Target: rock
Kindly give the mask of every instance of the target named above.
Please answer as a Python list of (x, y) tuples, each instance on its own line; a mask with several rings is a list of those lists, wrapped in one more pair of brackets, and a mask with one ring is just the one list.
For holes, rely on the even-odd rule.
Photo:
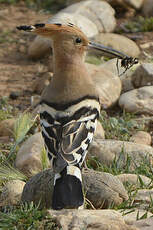
[(148, 219), (144, 219), (133, 222), (133, 226), (134, 225), (140, 230), (152, 230), (153, 228), (153, 218), (146, 218)]
[(24, 45), (22, 44), (20, 44), (19, 48), (18, 48), (20, 53), (23, 54), (25, 54), (27, 51), (27, 49), (24, 43)]
[(151, 179), (145, 176), (141, 175), (137, 176), (139, 175), (133, 174), (121, 174), (116, 176), (123, 184), (128, 182), (130, 184), (134, 185), (138, 186), (136, 185), (140, 186), (141, 184), (139, 177), (140, 177), (142, 181), (145, 186), (151, 185), (152, 183)]
[[(106, 2), (97, 0), (94, 0), (94, 5), (92, 0), (87, 0), (89, 1), (83, 1), (79, 3), (76, 3), (62, 10), (62, 12), (70, 13), (74, 14), (78, 17), (80, 15), (84, 16), (94, 23), (96, 26), (98, 30), (98, 32), (111, 32), (115, 29), (116, 25), (116, 21), (114, 16), (115, 12), (113, 8)], [(79, 27), (83, 30), (84, 32), (84, 28), (83, 27)], [(85, 30), (87, 30), (86, 28)], [(91, 37), (93, 37), (92, 35)]]
[[(134, 57), (138, 57), (140, 53), (139, 47), (137, 46), (135, 42), (126, 37), (122, 35), (111, 33), (100, 33), (94, 37), (94, 40), (95, 42), (103, 44), (103, 45), (111, 47), (126, 54), (126, 55)], [(94, 51), (93, 51), (94, 53), (96, 52)]]
[(62, 210), (58, 211), (52, 210), (48, 210), (48, 213), (63, 230), (81, 230), (85, 229), (92, 230), (139, 230), (135, 226), (131, 226), (125, 223), (121, 214), (116, 211), (112, 210)]
[[(114, 30), (116, 26), (116, 21), (114, 16), (115, 12), (111, 6), (108, 3), (96, 0), (94, 1), (94, 5), (92, 0), (87, 0), (89, 1), (84, 1), (77, 3), (74, 4), (62, 10), (58, 13), (52, 17), (48, 19), (48, 23), (59, 23), (66, 24), (69, 22), (76, 25), (81, 28), (81, 29), (89, 38), (93, 37), (100, 32), (110, 32)], [(48, 39), (37, 36), (36, 38), (30, 45), (28, 52), (29, 57), (35, 58), (39, 58), (43, 56), (50, 51), (51, 43), (52, 42)]]
[[(31, 96), (31, 106), (34, 107), (40, 102), (41, 98), (41, 96), (39, 95), (33, 95), (35, 96)], [(40, 112), (35, 113), (37, 114)]]
[(139, 189), (137, 192), (135, 197), (134, 200), (135, 203), (139, 203), (143, 201), (143, 202), (147, 203), (151, 203), (153, 199), (153, 189)]
[(14, 205), (18, 205), (20, 203), (22, 191), (23, 191), (23, 188), (25, 184), (25, 182), (18, 180), (14, 180), (7, 182), (2, 189), (2, 191), (0, 197), (0, 207), (5, 206)]
[(32, 43), (31, 41), (28, 49), (28, 56), (33, 59), (37, 59), (43, 57), (43, 56), (48, 54), (51, 53), (51, 40), (49, 39), (44, 38), (39, 36), (37, 36)]
[(16, 121), (15, 118), (10, 118), (12, 119), (7, 119), (0, 122), (0, 136), (13, 136), (14, 125)]
[[(119, 204), (128, 199), (128, 196), (126, 190), (125, 190), (123, 185), (117, 178), (112, 175), (107, 173), (97, 172), (96, 172), (92, 170), (85, 170), (87, 171), (83, 171), (83, 175), (84, 189), (86, 196), (87, 199), (90, 200), (93, 205), (97, 208), (107, 207), (111, 204)], [(23, 191), (22, 197), (22, 201), (25, 202), (29, 202), (33, 201), (37, 205), (40, 201), (40, 205), (43, 209), (43, 207), (50, 208), (51, 206), (52, 201), (53, 185), (53, 179), (54, 175), (52, 171), (48, 169), (36, 175), (29, 180), (26, 184)]]
[(89, 148), (88, 154), (87, 156), (91, 163), (92, 163), (92, 158), (95, 157), (104, 165), (109, 166), (113, 163), (114, 159), (118, 162), (118, 167), (126, 167), (127, 163), (127, 159), (128, 155), (131, 159), (130, 164), (130, 170), (134, 170), (137, 167), (145, 160), (149, 163), (152, 164), (153, 158), (153, 148), (149, 146), (145, 145), (135, 144), (137, 143), (128, 142), (113, 140), (108, 140), (94, 139), (91, 144)]
[(54, 182), (54, 175), (51, 169), (49, 169), (41, 172), (32, 177), (31, 178), (26, 184), (23, 191), (22, 196), (21, 198), (22, 202), (32, 202), (37, 205), (39, 204), (39, 207), (42, 208), (50, 208), (52, 203), (53, 186)]
[(132, 79), (131, 74), (132, 76), (132, 70), (127, 70), (128, 72), (124, 74), (120, 77), (122, 84), (122, 93), (125, 93), (126, 92), (134, 89), (134, 87), (132, 83)]
[[(111, 59), (101, 64), (100, 66), (108, 70), (114, 74), (118, 76), (120, 74), (123, 72), (124, 72), (124, 68), (122, 66), (121, 68), (121, 63), (119, 59), (118, 64), (119, 72), (118, 74), (117, 65), (117, 58), (112, 58), (114, 59)], [(129, 71), (128, 69), (127, 71)]]
[(153, 86), (144, 86), (144, 87), (137, 89), (132, 90), (121, 95), (119, 101), (119, 106), (124, 109), (128, 112), (130, 112), (142, 114), (153, 114)]
[(144, 3), (142, 8), (142, 12), (145, 17), (152, 17), (153, 15), (153, 1), (151, 0), (144, 0)]
[(152, 213), (150, 212), (145, 211), (147, 210), (136, 209), (131, 212), (130, 213), (129, 209), (123, 209), (125, 210), (120, 210), (123, 216), (123, 220), (124, 219), (126, 223), (131, 224), (135, 221), (137, 221), (137, 218), (141, 218), (143, 215), (147, 215), (147, 219), (148, 218), (152, 216)]
[(134, 135), (133, 134), (131, 138), (130, 136), (130, 141), (133, 142), (146, 145), (151, 145), (152, 139), (150, 134), (146, 132), (142, 131), (137, 131)]
[(97, 121), (97, 125), (94, 135), (95, 138), (98, 138), (105, 139), (105, 132), (102, 125), (101, 125), (100, 121)]
[(122, 183), (116, 177), (111, 174), (102, 172), (97, 172), (93, 170), (88, 170), (83, 172), (83, 177), (84, 189), (86, 196), (86, 197), (93, 205), (96, 209), (104, 208), (108, 208), (109, 206), (113, 204), (117, 205), (121, 204), (124, 201), (128, 199), (128, 196), (126, 191)]
[(139, 45), (141, 49), (148, 49), (152, 47), (153, 46), (153, 42), (151, 40), (150, 42), (146, 42), (144, 43)]
[(138, 10), (139, 9), (142, 7), (144, 0), (125, 0), (125, 2), (134, 8)]
[(140, 65), (132, 75), (132, 82), (135, 88), (140, 88), (140, 87), (153, 85), (153, 67), (152, 63), (144, 63)]
[[(117, 101), (120, 95), (121, 91), (121, 83), (120, 78), (102, 67), (87, 63), (86, 62), (87, 69), (92, 78), (97, 89), (97, 92), (99, 92), (100, 101), (103, 108), (108, 108), (115, 104)], [(111, 91), (111, 95), (110, 93)]]
[(15, 163), (16, 167), (26, 175), (29, 177), (30, 177), (41, 171), (42, 171), (42, 166), (41, 155), (44, 144), (43, 139), (41, 135), (41, 133), (37, 133), (27, 139), (22, 145), (19, 150), (16, 157)]
[(13, 91), (15, 92), (11, 92), (9, 96), (11, 98), (9, 99), (15, 100), (22, 94), (18, 91)]
[[(49, 19), (48, 22), (49, 23), (53, 24), (56, 23), (66, 24), (71, 23), (79, 27), (85, 33), (87, 37), (94, 37), (97, 33), (98, 35), (98, 30), (94, 22), (89, 19), (83, 15), (80, 14), (80, 11), (79, 13), (75, 12), (74, 13), (70, 10), (66, 8), (65, 9), (61, 11), (57, 14)], [(73, 11), (75, 11), (74, 8)]]
[(34, 83), (32, 87), (32, 90), (34, 93), (41, 94), (44, 89), (47, 85), (49, 85), (50, 82), (53, 75), (53, 73), (49, 72), (45, 72), (47, 73), (42, 73), (39, 77)]

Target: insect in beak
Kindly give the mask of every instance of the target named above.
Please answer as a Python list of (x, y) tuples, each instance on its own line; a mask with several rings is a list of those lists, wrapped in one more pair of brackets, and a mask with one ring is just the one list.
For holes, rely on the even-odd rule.
[[(93, 42), (89, 42), (88, 47), (94, 49), (98, 50), (102, 52), (108, 56), (108, 55), (112, 57), (116, 57), (117, 58), (117, 62), (116, 64), (118, 72), (119, 77), (120, 76), (123, 75), (126, 71), (132, 67), (133, 65), (138, 64), (138, 59), (136, 58), (131, 57), (125, 54), (110, 47), (105, 46), (101, 44), (98, 44)], [(121, 59), (121, 67), (123, 67), (126, 69), (122, 72), (124, 73), (119, 74), (119, 71), (118, 60)]]

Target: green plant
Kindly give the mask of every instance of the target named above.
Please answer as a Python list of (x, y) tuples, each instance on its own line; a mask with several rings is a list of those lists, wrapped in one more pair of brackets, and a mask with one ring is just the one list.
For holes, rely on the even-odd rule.
[(9, 159), (14, 152), (18, 146), (25, 138), (27, 134), (31, 128), (34, 124), (35, 120), (33, 119), (32, 118), (31, 114), (27, 113), (26, 113), (19, 115), (19, 116), (16, 121), (14, 127), (14, 133), (13, 131), (15, 142), (10, 151), (8, 158)]
[(43, 147), (41, 153), (41, 161), (43, 170), (47, 169), (49, 165), (49, 162), (47, 154), (45, 147)]
[(17, 179), (19, 180), (26, 181), (28, 178), (22, 173), (10, 165), (11, 164), (6, 163), (5, 164), (1, 164), (0, 167), (0, 181), (3, 182), (1, 181), (17, 180)]
[(59, 230), (59, 228), (56, 223), (52, 220), (52, 218), (47, 217), (47, 214), (45, 210), (39, 210), (39, 207), (34, 205), (33, 203), (28, 204), (26, 203), (24, 204), (23, 204), (19, 207), (9, 211), (8, 209), (6, 213), (4, 212), (0, 212), (0, 230), (44, 230)]
[(8, 104), (8, 97), (2, 97), (0, 100), (0, 121), (10, 118), (12, 118), (13, 114), (13, 107)]
[(129, 139), (132, 133), (139, 130), (143, 130), (145, 129), (143, 125), (138, 124), (134, 119), (135, 116), (133, 114), (127, 113), (124, 110), (122, 115), (117, 115), (114, 117), (109, 117), (105, 111), (102, 111), (100, 118), (100, 120), (105, 131), (105, 135), (106, 139), (115, 139), (123, 141), (129, 141)]
[(130, 32), (146, 32), (153, 31), (153, 17), (147, 18), (145, 18), (141, 16), (139, 16), (139, 17), (132, 21), (128, 21), (128, 22), (124, 24), (124, 27)]
[(14, 4), (20, 1), (21, 0), (0, 0), (0, 3), (3, 3)]

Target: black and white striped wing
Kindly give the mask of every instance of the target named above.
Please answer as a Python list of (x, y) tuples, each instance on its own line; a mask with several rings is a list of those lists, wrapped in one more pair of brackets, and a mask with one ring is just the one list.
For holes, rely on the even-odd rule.
[(42, 133), (50, 161), (53, 159), (53, 167), (55, 171), (60, 171), (67, 165), (75, 165), (79, 163), (80, 167), (83, 162), (87, 152), (90, 143), (91, 143), (96, 126), (97, 119), (99, 116), (100, 108), (99, 101), (92, 99), (87, 98), (79, 102), (72, 105), (68, 106), (63, 110), (61, 108), (59, 110), (46, 103), (42, 103), (40, 115), (41, 124), (42, 128)]
[(80, 167), (83, 162), (86, 155), (86, 153), (90, 143), (91, 143), (96, 126), (97, 120), (97, 116), (96, 114), (92, 115), (92, 119), (90, 118), (91, 116), (86, 116), (81, 119), (81, 118), (77, 121), (73, 121), (69, 123), (64, 125), (62, 131), (62, 137), (60, 145), (61, 149), (61, 155), (70, 166), (70, 164), (74, 165), (79, 163)]

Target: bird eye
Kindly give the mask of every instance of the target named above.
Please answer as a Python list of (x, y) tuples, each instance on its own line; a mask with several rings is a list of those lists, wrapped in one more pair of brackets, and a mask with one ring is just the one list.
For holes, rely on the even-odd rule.
[(81, 38), (77, 37), (79, 38), (76, 38), (75, 42), (78, 44), (82, 42)]

